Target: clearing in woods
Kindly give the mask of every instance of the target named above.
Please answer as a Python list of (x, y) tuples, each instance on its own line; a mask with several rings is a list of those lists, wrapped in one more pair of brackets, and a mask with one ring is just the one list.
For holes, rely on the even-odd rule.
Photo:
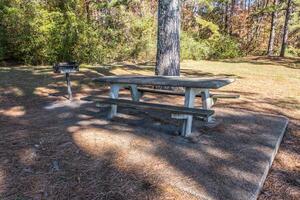
[[(162, 166), (153, 166), (149, 163), (142, 167), (138, 165), (124, 165), (124, 156), (127, 152), (119, 148), (117, 133), (122, 133), (128, 140), (120, 139), (126, 148), (141, 149), (149, 149), (154, 141), (139, 135), (129, 135), (132, 127), (125, 124), (136, 125), (128, 120), (109, 129), (105, 128), (105, 121), (97, 118), (90, 118), (89, 113), (95, 112), (95, 106), (89, 106), (84, 113), (71, 112), (67, 107), (77, 107), (81, 105), (75, 103), (69, 104), (63, 96), (66, 92), (64, 77), (53, 73), (50, 66), (17, 66), (1, 65), (0, 70), (0, 158), (0, 197), (4, 199), (24, 199), (28, 198), (43, 199), (47, 198), (58, 199), (69, 197), (104, 199), (145, 199), (188, 198), (188, 195), (167, 185), (162, 185), (159, 177), (152, 173), (155, 168), (159, 169), (166, 165), (170, 165), (170, 158), (153, 155), (153, 160), (157, 161)], [(185, 61), (181, 63), (181, 76), (229, 76), (237, 78), (236, 82), (226, 87), (220, 91), (241, 95), (239, 100), (219, 100), (215, 109), (229, 109), (241, 112), (251, 112), (283, 115), (289, 119), (289, 124), (278, 153), (268, 175), (259, 199), (295, 199), (299, 198), (300, 174), (300, 74), (300, 59), (270, 59), (262, 57), (253, 57), (241, 59), (218, 61)], [(105, 75), (135, 74), (148, 75), (153, 75), (154, 66), (150, 64), (140, 64), (121, 63), (99, 66), (81, 66), (80, 72), (71, 76), (74, 98), (78, 99), (84, 95), (99, 93), (99, 86), (92, 83), (89, 79)], [(166, 97), (164, 100), (170, 103), (178, 103), (182, 101), (181, 97)], [(185, 169), (171, 162), (175, 172), (184, 174)], [(154, 135), (153, 139), (158, 141), (158, 145), (164, 146), (167, 142)], [(87, 129), (89, 133), (83, 134), (85, 130), (79, 128), (89, 126), (96, 123), (97, 127)], [(145, 98), (163, 101), (160, 97), (150, 95)], [(125, 155), (134, 161), (136, 154), (131, 150), (132, 155)], [(98, 138), (96, 134), (99, 129), (103, 130), (102, 137)], [(161, 150), (162, 154), (172, 150), (166, 148)], [(149, 113), (143, 113), (151, 118), (157, 118)], [(107, 92), (107, 88), (102, 87), (100, 92)], [(166, 119), (162, 118), (158, 124), (163, 124)], [(132, 116), (133, 120), (139, 120), (138, 116)], [(179, 148), (184, 142), (177, 141)], [(131, 137), (141, 137), (130, 141)], [(102, 146), (94, 146), (99, 141)], [(130, 116), (121, 114), (124, 119)], [(146, 152), (140, 155), (142, 160)]]

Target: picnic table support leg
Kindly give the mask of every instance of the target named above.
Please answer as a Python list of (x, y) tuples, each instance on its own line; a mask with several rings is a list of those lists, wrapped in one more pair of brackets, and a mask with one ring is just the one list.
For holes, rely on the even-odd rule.
[(133, 101), (137, 101), (138, 103), (139, 100), (141, 95), (140, 94), (140, 93), (137, 88), (137, 85), (133, 84), (132, 84), (128, 87), (130, 87), (131, 95)]
[[(190, 135), (192, 131), (192, 126), (193, 116), (191, 115), (186, 115), (186, 118), (185, 118), (183, 123), (181, 135), (186, 137)], [(186, 107), (193, 108), (194, 106), (195, 94), (195, 90), (192, 88), (186, 88), (185, 93), (185, 99), (184, 106)]]
[[(112, 84), (110, 89), (110, 93), (109, 94), (110, 98), (117, 99), (118, 99), (119, 92), (120, 88), (120, 86), (116, 84)], [(108, 115), (108, 118), (111, 119), (117, 114), (117, 105), (111, 105), (111, 107), (110, 111)]]
[[(213, 104), (213, 100), (210, 96), (209, 91), (210, 90), (206, 89), (202, 91), (201, 92), (202, 104), (202, 108), (205, 109), (211, 109), (211, 108)], [(212, 120), (212, 116), (207, 117), (206, 120), (205, 118), (206, 122), (211, 122)]]
[(69, 100), (72, 100), (72, 93), (71, 86), (70, 77), (69, 73), (65, 73), (67, 85), (68, 97)]

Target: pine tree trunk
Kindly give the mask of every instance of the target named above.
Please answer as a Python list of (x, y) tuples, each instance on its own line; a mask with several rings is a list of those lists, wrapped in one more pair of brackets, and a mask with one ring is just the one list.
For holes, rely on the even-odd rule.
[(158, 22), (157, 51), (156, 62), (155, 75), (177, 76), (181, 75), (180, 74), (180, 0), (159, 0), (158, 7)]
[[(271, 26), (269, 41), (268, 48), (268, 56), (272, 56), (273, 54), (274, 43), (275, 37), (275, 29), (277, 21), (277, 10), (274, 10), (272, 13)], [(276, 8), (278, 4), (278, 0), (274, 0), (274, 5), (275, 9), (278, 9)]]
[(229, 34), (232, 35), (233, 31), (233, 18), (235, 11), (236, 0), (231, 0), (231, 5), (230, 14), (229, 21), (230, 19), (229, 30)]
[(249, 14), (251, 10), (251, 0), (248, 0), (248, 7), (247, 5), (248, 9)]
[(288, 4), (287, 4), (285, 20), (283, 31), (283, 35), (281, 49), (280, 56), (283, 57), (284, 57), (286, 48), (287, 47), (288, 33), (288, 27), (290, 16), (292, 0), (288, 0)]
[(228, 2), (225, 3), (225, 7), (224, 16), (225, 14), (224, 18), (225, 22), (223, 23), (225, 24), (224, 29), (226, 33), (229, 33), (229, 23), (228, 14), (229, 16), (228, 12), (229, 8), (228, 10)]

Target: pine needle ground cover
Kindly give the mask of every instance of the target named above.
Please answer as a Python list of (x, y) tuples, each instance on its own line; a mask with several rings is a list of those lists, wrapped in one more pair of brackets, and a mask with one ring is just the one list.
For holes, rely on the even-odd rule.
[[(179, 189), (163, 184), (163, 177), (156, 175), (155, 170), (161, 169), (174, 158), (154, 156), (152, 158), (158, 165), (147, 163), (143, 166), (136, 164), (129, 165), (128, 161), (147, 160), (153, 143), (158, 143), (159, 147), (168, 146), (168, 142), (161, 138), (166, 137), (173, 142), (177, 143), (179, 152), (186, 141), (177, 141), (174, 136), (167, 136), (163, 133), (173, 132), (177, 122), (169, 121), (159, 121), (161, 117), (147, 113), (142, 114), (144, 121), (162, 128), (157, 130), (162, 136), (148, 132), (152, 137), (143, 137), (142, 131), (135, 122), (140, 120), (135, 112), (127, 110), (119, 117), (125, 121), (116, 119), (113, 126), (107, 126), (107, 122), (100, 117), (104, 115), (96, 106), (88, 105), (82, 111), (80, 102), (68, 103), (64, 97), (66, 91), (64, 79), (61, 75), (53, 74), (50, 66), (17, 66), (1, 65), (0, 70), (0, 90), (1, 94), (0, 115), (1, 138), (0, 143), (0, 197), (4, 199), (152, 199), (190, 199), (193, 195), (187, 191), (183, 192)], [(216, 106), (216, 110), (235, 110), (239, 112), (254, 112), (260, 114), (275, 114), (284, 116), (289, 119), (289, 125), (262, 190), (259, 199), (297, 199), (299, 195), (299, 154), (300, 84), (299, 59), (290, 59), (280, 60), (255, 57), (236, 60), (212, 61), (185, 61), (181, 63), (181, 76), (231, 76), (237, 79), (235, 83), (223, 89), (222, 92), (235, 93), (242, 95), (239, 100), (220, 100)], [(109, 65), (93, 66), (83, 66), (79, 73), (71, 77), (75, 100), (85, 95), (99, 93), (100, 86), (91, 83), (90, 78), (106, 75), (135, 74), (153, 74), (153, 64), (114, 63)], [(176, 102), (180, 103), (183, 99), (171, 97), (164, 99), (157, 96), (146, 97), (158, 101)], [(125, 147), (144, 150), (143, 154), (138, 154), (133, 151), (127, 151)], [(129, 133), (135, 130), (140, 130), (141, 134), (133, 135)], [(167, 154), (171, 149), (165, 148), (160, 152)], [(225, 127), (219, 126), (216, 131), (222, 132)], [(182, 167), (182, 174), (191, 179), (192, 175), (186, 176)], [(88, 129), (79, 128), (97, 125)], [(108, 92), (105, 87), (100, 93)], [(209, 135), (204, 133), (199, 138)], [(190, 155), (194, 152), (184, 152)], [(210, 152), (216, 155), (220, 152)], [(197, 137), (195, 141), (188, 142), (197, 143)], [(122, 145), (117, 141), (123, 141)]]

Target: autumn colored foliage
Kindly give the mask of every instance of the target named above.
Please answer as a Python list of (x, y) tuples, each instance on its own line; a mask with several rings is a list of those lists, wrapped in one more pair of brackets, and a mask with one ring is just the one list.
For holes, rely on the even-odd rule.
[[(156, 49), (157, 15), (157, 0), (72, 0), (60, 1), (56, 0), (40, 1), (14, 0), (1, 0), (0, 5), (0, 60), (15, 60), (32, 64), (46, 64), (64, 60), (75, 60), (88, 63), (99, 63), (120, 60), (154, 60)], [(283, 42), (285, 28), (287, 35), (286, 48), (284, 52), (291, 56), (300, 56), (300, 45), (299, 0), (276, 0), (272, 1), (264, 0), (183, 0), (181, 4), (181, 59), (210, 59), (229, 58), (247, 55), (279, 55)], [(273, 36), (272, 52), (268, 52), (270, 40)], [(272, 28), (275, 33), (271, 36)]]

